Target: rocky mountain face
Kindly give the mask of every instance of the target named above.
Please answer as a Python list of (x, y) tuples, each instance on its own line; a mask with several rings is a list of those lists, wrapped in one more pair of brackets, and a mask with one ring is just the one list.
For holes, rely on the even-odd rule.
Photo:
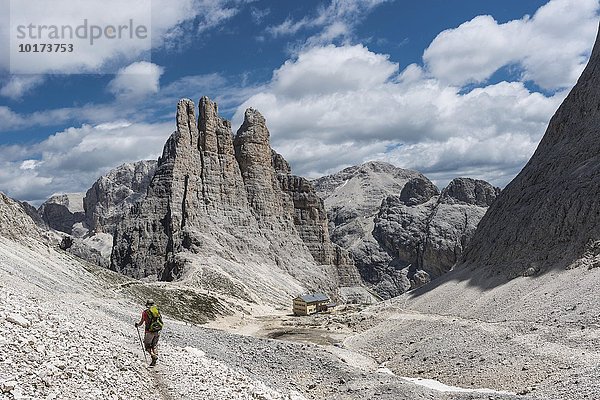
[(338, 245), (331, 242), (329, 234), (329, 223), (323, 200), (318, 196), (311, 182), (304, 178), (292, 174), (290, 166), (284, 158), (272, 150), (272, 166), (276, 172), (279, 183), (284, 196), (284, 202), (293, 205), (293, 220), (297, 231), (317, 263), (336, 266), (338, 278), (338, 283), (345, 297), (350, 298), (355, 298), (359, 301), (369, 301), (368, 296), (364, 299), (362, 290), (355, 288), (362, 288), (362, 280), (352, 258), (349, 253)]
[(85, 217), (83, 206), (84, 193), (70, 193), (66, 194), (58, 194), (51, 197), (38, 208), (38, 213), (46, 224), (53, 229), (69, 234), (83, 235), (85, 229), (84, 225)]
[(61, 244), (61, 248), (86, 260), (104, 267), (109, 267), (114, 233), (117, 223), (122, 220), (132, 205), (145, 193), (156, 168), (156, 160), (148, 160), (132, 163), (127, 163), (115, 168), (98, 179), (86, 193), (74, 193), (53, 195), (36, 210), (28, 204), (22, 204), (23, 208), (36, 223), (44, 228), (50, 228), (67, 234)]
[(383, 162), (370, 162), (359, 166), (351, 167), (333, 175), (320, 178), (314, 181), (317, 192), (324, 198), (330, 222), (330, 234), (332, 241), (349, 251), (357, 266), (364, 281), (368, 283), (384, 298), (394, 297), (411, 288), (419, 286), (449, 269), (460, 255), (479, 221), (499, 191), (486, 182), (465, 178), (456, 178), (441, 194), (435, 185), (423, 175), (415, 171), (405, 170)]
[(481, 222), (471, 244), (465, 254), (463, 264), (485, 269), (492, 273), (498, 272), (508, 277), (537, 274), (552, 267), (600, 266), (600, 50), (600, 43), (597, 38), (589, 63), (576, 84), (552, 118), (543, 138), (533, 156), (515, 179), (507, 186)]
[(351, 281), (347, 277), (357, 278), (356, 268), (342, 250), (332, 245), (327, 234), (327, 222), (323, 208), (309, 182), (293, 175), (284, 159), (274, 153), (269, 144), (269, 134), (264, 118), (257, 110), (246, 110), (244, 122), (234, 138), (230, 122), (220, 117), (215, 103), (204, 97), (200, 100), (197, 121), (192, 100), (181, 100), (177, 107), (177, 129), (167, 141), (145, 195), (133, 205), (129, 214), (117, 224), (111, 258), (111, 268), (128, 275), (169, 281), (179, 279), (247, 300), (276, 300), (287, 303), (290, 297), (308, 289), (336, 292), (338, 287), (349, 282), (366, 295), (359, 278)]
[[(386, 362), (386, 366), (396, 373), (413, 374), (460, 386), (456, 379), (467, 376), (469, 385), (513, 391), (523, 397), (571, 400), (585, 399), (600, 391), (600, 370), (592, 353), (597, 352), (597, 331), (600, 276), (600, 94), (600, 36), (596, 41), (590, 60), (580, 78), (553, 117), (535, 153), (519, 175), (502, 191), (481, 221), (459, 264), (435, 284), (401, 297), (370, 311), (378, 320), (365, 321), (369, 333), (346, 340), (346, 346)], [(439, 338), (430, 341), (432, 332)], [(457, 364), (462, 372), (456, 375)]]
[(17, 242), (27, 242), (30, 237), (41, 241), (42, 235), (42, 231), (28, 214), (28, 210), (24, 208), (22, 204), (0, 192), (0, 235)]
[(389, 196), (383, 201), (379, 213), (375, 219), (373, 235), (387, 252), (394, 257), (391, 263), (399, 273), (400, 281), (406, 290), (420, 286), (448, 271), (458, 260), (487, 209), (493, 202), (499, 190), (484, 181), (467, 178), (455, 178), (440, 194), (433, 183), (423, 178), (413, 178), (404, 187), (399, 196)]
[(86, 193), (83, 199), (83, 206), (85, 213), (86, 226), (92, 231), (113, 234), (117, 224), (123, 217), (126, 210), (145, 194), (156, 169), (157, 162), (153, 160), (145, 160), (132, 163), (126, 163), (110, 171), (98, 179)]
[(387, 283), (387, 277), (393, 277), (394, 268), (389, 269), (389, 264), (393, 259), (377, 241), (372, 234), (374, 226), (374, 218), (378, 213), (382, 200), (388, 196), (400, 192), (406, 183), (412, 178), (423, 175), (415, 171), (405, 170), (383, 162), (369, 162), (362, 165), (347, 168), (335, 174), (320, 178), (313, 181), (316, 192), (323, 199), (328, 215), (330, 236), (332, 241), (350, 252), (363, 280), (370, 284), (382, 297), (392, 297), (403, 291), (396, 282)]

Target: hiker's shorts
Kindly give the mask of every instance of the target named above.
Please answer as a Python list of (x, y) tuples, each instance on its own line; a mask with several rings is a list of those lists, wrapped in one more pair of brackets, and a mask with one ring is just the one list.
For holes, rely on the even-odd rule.
[(144, 339), (144, 343), (146, 350), (156, 348), (157, 345), (160, 337), (160, 331), (158, 332), (150, 332), (146, 331), (145, 334)]

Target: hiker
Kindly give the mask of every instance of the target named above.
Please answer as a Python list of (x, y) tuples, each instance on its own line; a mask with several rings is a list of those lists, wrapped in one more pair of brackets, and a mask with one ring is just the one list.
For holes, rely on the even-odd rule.
[(158, 358), (157, 347), (163, 325), (162, 318), (153, 300), (149, 299), (145, 305), (146, 309), (142, 313), (140, 322), (135, 323), (135, 327), (137, 328), (143, 324), (145, 324), (145, 333), (143, 342), (145, 349), (151, 356), (151, 362), (150, 366), (155, 366)]

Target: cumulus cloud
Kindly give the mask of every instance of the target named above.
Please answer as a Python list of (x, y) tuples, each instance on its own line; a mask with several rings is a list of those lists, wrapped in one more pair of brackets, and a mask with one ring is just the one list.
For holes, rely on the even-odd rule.
[(521, 71), (521, 79), (533, 81), (542, 88), (553, 90), (572, 86), (583, 70), (597, 30), (599, 5), (598, 0), (552, 0), (540, 8), (532, 17), (526, 16), (521, 19), (500, 24), (490, 16), (478, 16), (454, 29), (445, 30), (439, 34), (425, 51), (423, 57), (428, 71), (439, 80), (454, 85), (484, 82), (503, 66), (516, 65)]
[(312, 176), (333, 172), (346, 166), (374, 159), (389, 160), (402, 167), (418, 169), (441, 181), (450, 175), (464, 174), (493, 180), (495, 184), (504, 185), (511, 174), (526, 162), (542, 135), (550, 117), (567, 93), (562, 91), (550, 96), (530, 91), (522, 82), (504, 82), (464, 92), (461, 87), (449, 86), (430, 76), (418, 65), (410, 65), (403, 71), (386, 55), (372, 53), (364, 45), (329, 46), (308, 49), (275, 71), (269, 85), (246, 101), (237, 111), (233, 121), (240, 124), (245, 108), (251, 106), (260, 110), (267, 119), (274, 147), (289, 159), (297, 173)]
[(323, 93), (342, 92), (365, 89), (367, 90), (385, 81), (398, 71), (398, 66), (389, 62), (387, 56), (372, 53), (362, 46), (349, 46), (340, 51), (332, 45), (324, 47), (317, 47), (301, 54), (293, 61), (287, 61), (284, 65), (274, 72), (273, 88), (275, 92), (291, 97), (297, 98), (307, 95), (317, 95)]
[[(88, 24), (101, 27), (127, 25), (131, 19), (134, 23), (134, 27), (145, 26), (148, 30), (146, 39), (134, 38), (124, 35), (125, 39), (97, 40), (92, 47), (88, 46), (90, 38), (70, 38), (66, 41), (74, 44), (74, 53), (45, 53), (43, 62), (31, 63), (31, 55), (21, 56), (15, 52), (12, 58), (0, 57), (0, 68), (13, 72), (34, 73), (105, 73), (114, 72), (124, 65), (133, 62), (147, 59), (150, 49), (164, 46), (169, 47), (185, 38), (191, 40), (198, 35), (223, 24), (238, 13), (244, 0), (131, 0), (125, 3), (119, 0), (110, 0), (78, 2), (67, 0), (58, 0), (50, 2), (43, 0), (29, 0), (11, 9), (11, 20), (8, 21), (9, 12), (2, 14), (10, 24), (0, 24), (0, 47), (8, 49), (10, 35), (16, 35), (16, 30), (10, 32), (10, 27), (21, 25), (26, 27), (31, 23), (40, 26), (70, 26), (74, 29), (84, 24), (84, 20), (88, 19)], [(7, 6), (8, 1), (1, 1), (0, 10), (8, 11)], [(34, 36), (39, 32), (34, 29)]]
[(136, 99), (140, 99), (150, 94), (156, 94), (159, 90), (159, 84), (160, 78), (164, 71), (162, 67), (152, 63), (143, 61), (130, 64), (118, 71), (114, 79), (109, 83), (108, 87), (111, 93), (120, 98), (130, 101)]
[[(345, 25), (335, 28), (336, 22), (343, 21), (362, 7), (373, 7), (379, 3), (333, 2), (323, 12), (322, 20), (289, 20), (271, 30), (280, 35), (318, 26), (323, 27), (293, 58), (274, 71), (271, 81), (240, 106), (234, 117), (235, 123), (240, 124), (245, 107), (253, 106), (266, 116), (274, 147), (288, 158), (297, 173), (316, 176), (372, 159), (387, 160), (399, 166), (421, 170), (442, 186), (455, 176), (470, 176), (488, 180), (502, 187), (520, 170), (534, 151), (546, 128), (548, 121), (580, 74), (588, 59), (596, 31), (599, 5), (597, 0), (551, 0), (533, 15), (501, 24), (489, 16), (479, 16), (455, 28), (440, 33), (423, 54), (423, 65), (413, 64), (400, 71), (397, 64), (386, 55), (373, 53), (361, 45), (328, 45), (336, 35), (327, 33), (328, 29), (343, 31)], [(486, 83), (501, 67), (517, 72), (511, 82)], [(530, 82), (546, 90), (538, 92)]]
[(143, 159), (157, 159), (166, 140), (174, 128), (174, 123), (146, 124), (142, 123), (136, 124), (120, 121), (111, 123), (73, 127), (57, 133), (42, 142), (29, 146), (14, 145), (8, 146), (0, 146), (0, 188), (10, 196), (38, 204), (54, 193), (83, 191), (87, 190), (98, 177), (113, 168), (125, 162), (131, 162)]

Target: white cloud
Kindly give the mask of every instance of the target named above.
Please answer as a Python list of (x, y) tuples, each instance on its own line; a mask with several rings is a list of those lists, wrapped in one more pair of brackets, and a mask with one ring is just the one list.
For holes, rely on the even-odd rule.
[(120, 70), (112, 81), (108, 85), (109, 90), (116, 96), (129, 101), (134, 100), (140, 100), (144, 97), (150, 94), (156, 94), (159, 90), (159, 84), (160, 78), (164, 71), (162, 67), (152, 63), (143, 61), (130, 64)]
[(352, 37), (355, 26), (359, 24), (368, 14), (372, 9), (390, 0), (331, 0), (328, 6), (320, 6), (315, 12), (313, 16), (304, 17), (298, 20), (294, 20), (289, 17), (278, 25), (269, 26), (266, 30), (271, 36), (275, 37), (289, 35), (294, 35), (303, 30), (312, 29), (318, 31), (307, 38), (305, 45), (309, 47), (317, 45), (321, 45), (330, 43), (338, 39), (346, 40)]
[(22, 170), (28, 170), (35, 169), (36, 167), (39, 163), (39, 161), (35, 160), (26, 160), (22, 162), (20, 168)]
[(135, 124), (117, 121), (112, 123), (93, 126), (89, 125), (69, 128), (53, 135), (42, 142), (28, 146), (15, 145), (9, 146), (0, 146), (0, 190), (13, 197), (38, 203), (56, 192), (86, 191), (99, 176), (124, 162), (130, 162), (145, 159), (157, 159), (166, 140), (174, 128), (174, 123), (146, 124)]
[(294, 21), (289, 17), (281, 23), (277, 25), (267, 27), (266, 31), (274, 37), (289, 35), (293, 35), (297, 33), (301, 29), (309, 25), (309, 18), (303, 18), (297, 21)]
[(227, 7), (227, 1), (219, 1), (211, 0), (209, 1), (203, 1), (199, 6), (203, 8), (202, 17), (198, 25), (197, 33), (202, 33), (213, 28), (220, 25), (234, 16), (239, 12), (239, 9), (235, 7)]
[(253, 106), (265, 115), (272, 137), (272, 145), (289, 160), (298, 174), (314, 176), (372, 159), (386, 159), (402, 167), (419, 169), (438, 179), (463, 173), (492, 180), (498, 185), (504, 185), (514, 172), (529, 158), (542, 135), (550, 117), (567, 93), (563, 91), (549, 97), (529, 90), (520, 82), (503, 82), (464, 93), (460, 87), (448, 86), (427, 75), (419, 66), (411, 65), (401, 72), (388, 56), (371, 52), (363, 46), (329, 46), (306, 50), (274, 72), (272, 82), (260, 92), (249, 98), (236, 112), (233, 123), (240, 124), (245, 107)]
[[(443, 185), (455, 176), (466, 175), (489, 180), (502, 187), (519, 171), (534, 151), (545, 130), (550, 117), (562, 101), (586, 64), (596, 31), (599, 5), (597, 0), (551, 0), (533, 15), (501, 24), (488, 16), (479, 16), (454, 29), (440, 33), (424, 53), (424, 68), (414, 63), (399, 73), (398, 66), (386, 55), (373, 53), (362, 45), (323, 45), (335, 37), (349, 37), (351, 30), (343, 33), (347, 16), (356, 12), (367, 3), (333, 1), (318, 20), (289, 20), (279, 27), (281, 33), (320, 26), (321, 30), (309, 39), (297, 54), (274, 72), (271, 82), (241, 105), (233, 118), (236, 124), (241, 122), (244, 108), (253, 106), (266, 116), (274, 147), (288, 158), (297, 173), (314, 176), (373, 159), (387, 160), (403, 167), (419, 169)], [(514, 82), (501, 82), (473, 89), (464, 86), (487, 81), (497, 70), (504, 67), (518, 68), (519, 74)], [(536, 92), (526, 86), (528, 80), (552, 91), (553, 95)], [(374, 7), (378, 2), (372, 2), (366, 7)]]
[(522, 79), (532, 81), (546, 89), (558, 89), (572, 86), (584, 68), (597, 30), (599, 4), (598, 0), (552, 0), (538, 10), (533, 17), (526, 16), (521, 19), (500, 24), (490, 16), (478, 16), (454, 29), (445, 30), (439, 34), (425, 51), (423, 57), (429, 72), (435, 77), (449, 84), (458, 85), (469, 83), (485, 82), (495, 72), (504, 66), (517, 65), (522, 71)]
[(18, 100), (31, 91), (36, 87), (40, 85), (44, 82), (44, 76), (38, 76), (34, 75), (32, 76), (11, 76), (7, 82), (0, 88), (0, 94), (1, 96), (10, 98), (14, 100)]
[[(44, 58), (44, 62), (31, 62), (31, 54), (20, 58), (12, 57), (13, 74), (16, 71), (43, 73), (86, 73), (113, 72), (130, 63), (147, 59), (150, 48), (170, 46), (185, 39), (191, 41), (198, 35), (223, 24), (239, 12), (243, 0), (130, 0), (125, 3), (120, 0), (98, 0), (74, 3), (69, 0), (58, 0), (50, 2), (43, 0), (29, 0), (18, 5), (28, 12), (20, 13), (13, 11), (13, 20), (15, 31), (10, 31), (10, 24), (0, 24), (0, 47), (8, 49), (10, 35), (16, 35), (16, 25), (27, 25), (33, 22), (38, 25), (57, 26), (69, 25), (75, 27), (82, 25), (85, 17), (90, 25), (107, 26), (128, 25), (130, 18), (136, 25), (145, 25), (150, 31), (147, 40), (97, 40), (90, 52), (84, 50), (89, 39), (68, 39), (67, 43), (74, 43), (74, 51), (70, 54), (60, 52)], [(0, 69), (9, 70), (9, 57), (0, 57)], [(8, 2), (3, 0), (0, 4), (0, 10), (5, 10)], [(37, 69), (33, 72), (32, 65)]]
[(36, 111), (28, 114), (15, 112), (11, 108), (4, 106), (0, 106), (0, 131), (20, 130), (35, 127), (54, 126), (73, 122), (100, 123), (120, 118), (136, 118), (136, 120), (142, 119), (145, 114), (146, 110), (137, 110), (129, 104), (122, 103), (95, 104), (91, 103), (76, 107), (69, 107)]
[(297, 98), (308, 94), (317, 95), (321, 93), (344, 92), (363, 89), (367, 90), (385, 81), (398, 71), (398, 65), (389, 62), (387, 56), (373, 53), (361, 46), (352, 46), (344, 47), (342, 52), (334, 46), (330, 45), (325, 47), (317, 47), (300, 54), (295, 61), (287, 60), (284, 65), (274, 72), (274, 91), (280, 94)]
[(251, 15), (253, 22), (257, 25), (258, 25), (262, 24), (263, 20), (271, 13), (271, 9), (270, 8), (260, 9), (252, 6), (251, 11)]

